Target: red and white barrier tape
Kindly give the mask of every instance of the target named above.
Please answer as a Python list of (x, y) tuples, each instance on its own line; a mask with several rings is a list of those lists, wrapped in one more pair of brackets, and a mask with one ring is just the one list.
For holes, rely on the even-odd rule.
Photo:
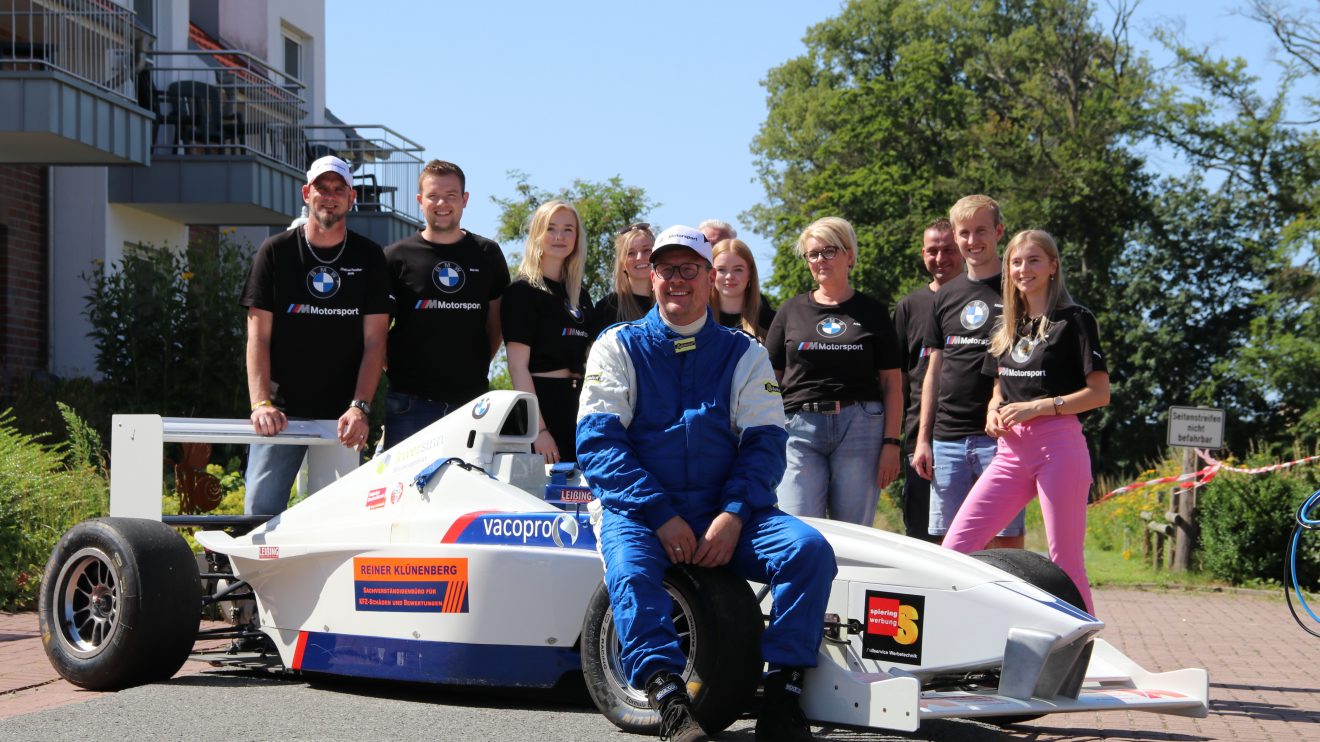
[(1212, 481), (1219, 472), (1224, 471), (1253, 475), (1286, 469), (1320, 460), (1320, 455), (1309, 456), (1304, 458), (1263, 467), (1249, 468), (1232, 467), (1214, 459), (1206, 450), (1196, 449), (1196, 453), (1208, 465), (1197, 471), (1175, 476), (1168, 476), (1141, 482), (1134, 483), (1117, 488), (1096, 499), (1091, 504), (1097, 504), (1117, 495), (1145, 487), (1169, 484), (1176, 484), (1182, 489), (1188, 490), (1203, 486)]

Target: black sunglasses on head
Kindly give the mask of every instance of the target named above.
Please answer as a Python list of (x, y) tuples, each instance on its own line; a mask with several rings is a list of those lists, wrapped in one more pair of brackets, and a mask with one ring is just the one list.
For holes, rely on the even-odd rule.
[(628, 225), (618, 230), (615, 236), (621, 236), (631, 231), (646, 231), (650, 229), (650, 224), (643, 222), (636, 222)]

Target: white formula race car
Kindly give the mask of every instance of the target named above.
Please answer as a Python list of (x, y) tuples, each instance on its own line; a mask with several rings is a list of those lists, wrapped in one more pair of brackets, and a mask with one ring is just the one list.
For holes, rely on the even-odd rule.
[[(591, 491), (579, 482), (550, 480), (531, 448), (538, 413), (533, 395), (492, 391), (238, 538), (219, 528), (196, 534), (209, 556), (199, 581), (198, 561), (171, 525), (146, 519), (112, 518), (83, 522), (62, 538), (47, 567), (39, 605), (42, 634), (50, 660), (63, 677), (88, 688), (116, 688), (170, 677), (184, 663), (197, 639), (202, 604), (256, 603), (251, 624), (200, 636), (236, 636), (252, 650), (221, 655), (237, 662), (263, 656), (293, 671), (459, 685), (545, 688), (581, 682), (609, 720), (627, 731), (655, 732), (660, 719), (623, 676), (590, 515)], [(1152, 674), (1097, 636), (1104, 624), (1077, 607), (1081, 600), (1067, 577), (1042, 556), (1006, 549), (968, 556), (870, 528), (811, 519), (831, 543), (838, 559), (817, 666), (808, 673), (802, 707), (810, 720), (822, 725), (914, 730), (926, 719), (976, 716), (1007, 723), (1050, 713), (1133, 709), (1190, 716), (1207, 714), (1208, 676), (1201, 668)], [(690, 661), (684, 671), (697, 717), (709, 732), (719, 732), (752, 708), (762, 670), (758, 641), (768, 604), (763, 586), (749, 585), (723, 570), (675, 567), (667, 578), (674, 618)], [(219, 517), (211, 526), (240, 525), (244, 519)]]

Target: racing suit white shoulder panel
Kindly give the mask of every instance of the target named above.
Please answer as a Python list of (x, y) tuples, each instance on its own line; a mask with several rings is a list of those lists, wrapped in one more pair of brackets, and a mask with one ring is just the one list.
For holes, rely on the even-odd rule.
[(636, 372), (629, 355), (617, 338), (621, 325), (607, 329), (593, 344), (587, 360), (582, 393), (580, 397), (577, 421), (591, 414), (612, 414), (617, 416), (625, 429), (630, 426), (634, 412), (632, 390), (636, 388)]
[(740, 436), (751, 427), (773, 425), (784, 429), (786, 422), (781, 392), (766, 350), (758, 343), (752, 342), (735, 367), (731, 382), (730, 412), (732, 429)]

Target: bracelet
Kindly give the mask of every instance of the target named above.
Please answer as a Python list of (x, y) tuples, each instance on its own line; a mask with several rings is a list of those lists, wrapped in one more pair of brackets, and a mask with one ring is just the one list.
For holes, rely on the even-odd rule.
[(268, 399), (264, 399), (252, 404), (250, 410), (251, 412), (255, 412), (258, 408), (265, 407), (273, 407), (273, 403)]
[(890, 437), (884, 437), (882, 440), (882, 447), (885, 445), (901, 446), (901, 442), (898, 438)]

